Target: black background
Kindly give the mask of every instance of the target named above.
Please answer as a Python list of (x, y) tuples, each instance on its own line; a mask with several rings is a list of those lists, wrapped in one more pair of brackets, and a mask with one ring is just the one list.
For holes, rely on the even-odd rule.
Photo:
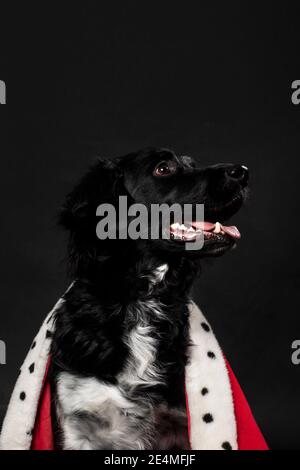
[(96, 155), (121, 155), (144, 146), (167, 146), (179, 153), (191, 154), (202, 164), (222, 162), (239, 162), (248, 166), (251, 173), (251, 196), (245, 208), (233, 219), (243, 234), (237, 249), (220, 259), (204, 264), (202, 276), (195, 286), (195, 297), (214, 327), (217, 336), (236, 373), (269, 444), (272, 449), (300, 448), (300, 367), (291, 364), (291, 341), (300, 338), (299, 216), (298, 211), (300, 172), (299, 152), (300, 108), (291, 103), (291, 82), (300, 78), (298, 11), (291, 2), (276, 6), (270, 2), (258, 6), (245, 2), (212, 2), (211, 6), (199, 7), (196, 2), (136, 2), (128, 1), (76, 7), (72, 4), (66, 9), (43, 6), (30, 11), (27, 4), (12, 11), (3, 10), (1, 16), (0, 77), (7, 84), (7, 105), (0, 108), (1, 204), (1, 300), (0, 337), (7, 344), (7, 365), (0, 365), (0, 416), (4, 413), (19, 367), (41, 321), (68, 284), (64, 266), (65, 237), (56, 226), (56, 212), (63, 198)]

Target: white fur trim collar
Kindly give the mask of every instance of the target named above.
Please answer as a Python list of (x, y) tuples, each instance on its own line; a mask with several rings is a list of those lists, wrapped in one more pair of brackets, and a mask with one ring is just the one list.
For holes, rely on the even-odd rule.
[(220, 450), (228, 448), (237, 449), (237, 432), (231, 388), (225, 362), (222, 351), (210, 326), (202, 313), (195, 303), (191, 303), (190, 312), (190, 330), (191, 344), (189, 353), (190, 361), (186, 368), (186, 389), (190, 415), (190, 434), (191, 446), (193, 450)]
[(29, 450), (31, 446), (32, 437), (38, 405), (46, 369), (51, 343), (51, 338), (53, 330), (53, 315), (63, 302), (61, 298), (56, 304), (51, 312), (47, 316), (32, 343), (28, 353), (22, 366), (12, 394), (10, 400), (5, 418), (3, 422), (0, 438), (0, 450)]

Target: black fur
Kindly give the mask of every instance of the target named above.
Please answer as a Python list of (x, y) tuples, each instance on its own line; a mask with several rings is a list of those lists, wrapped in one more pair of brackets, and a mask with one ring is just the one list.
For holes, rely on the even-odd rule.
[[(127, 395), (130, 400), (142, 403), (146, 396), (155, 404), (167, 403), (171, 408), (184, 409), (184, 369), (187, 361), (188, 331), (188, 307), (190, 290), (198, 269), (201, 257), (220, 254), (233, 245), (229, 239), (221, 247), (209, 241), (198, 253), (185, 251), (180, 243), (170, 240), (99, 240), (96, 236), (96, 208), (100, 203), (107, 202), (117, 205), (119, 195), (126, 195), (130, 203), (141, 202), (148, 206), (152, 203), (205, 203), (206, 220), (216, 221), (229, 217), (239, 208), (243, 200), (247, 179), (245, 172), (235, 165), (221, 165), (205, 168), (197, 168), (190, 157), (177, 157), (172, 151), (149, 149), (112, 160), (99, 160), (68, 197), (60, 215), (60, 223), (70, 232), (69, 247), (70, 271), (76, 280), (71, 288), (65, 295), (65, 302), (55, 316), (56, 327), (52, 345), (52, 382), (55, 390), (56, 378), (61, 371), (67, 371), (82, 377), (94, 377), (109, 384), (116, 384), (118, 375), (124, 368), (130, 352), (124, 338), (138, 321), (131, 307), (137, 302), (154, 301), (160, 303), (162, 316), (157, 317), (146, 312), (147, 322), (153, 329), (153, 335), (157, 341), (156, 364), (164, 375), (163, 384), (138, 386)], [(159, 161), (176, 161), (177, 169), (175, 174), (158, 178), (152, 174)], [(157, 268), (166, 263), (169, 267), (163, 282), (151, 288), (149, 280)]]

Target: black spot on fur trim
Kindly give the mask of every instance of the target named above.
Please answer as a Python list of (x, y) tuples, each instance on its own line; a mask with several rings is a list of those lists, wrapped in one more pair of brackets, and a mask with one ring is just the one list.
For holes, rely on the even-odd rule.
[(30, 368), (28, 368), (30, 373), (33, 373), (34, 372), (35, 364), (36, 363), (32, 363), (29, 367)]
[(208, 324), (204, 322), (202, 322), (201, 325), (204, 331), (209, 332), (210, 332), (210, 328)]
[(222, 448), (225, 450), (232, 450), (232, 448), (231, 444), (227, 441), (225, 441), (224, 443), (223, 441)]
[(212, 414), (208, 413), (206, 413), (202, 418), (205, 423), (209, 423), (213, 421), (213, 417)]
[(32, 346), (31, 344), (31, 349), (34, 349), (36, 345), (36, 341), (33, 341)]
[(203, 389), (202, 387), (201, 393), (204, 397), (207, 393), (208, 395), (209, 390), (205, 387)]
[(33, 430), (29, 430), (31, 431), (27, 431), (26, 433), (28, 436), (32, 436), (33, 434)]
[(212, 359), (215, 359), (216, 357), (215, 353), (211, 352), (213, 351), (208, 351), (207, 356)]
[(52, 337), (53, 335), (51, 331), (49, 330), (47, 330), (46, 333), (46, 338), (48, 339)]
[(22, 391), (19, 396), (20, 400), (24, 401), (26, 397), (26, 395), (24, 391)]

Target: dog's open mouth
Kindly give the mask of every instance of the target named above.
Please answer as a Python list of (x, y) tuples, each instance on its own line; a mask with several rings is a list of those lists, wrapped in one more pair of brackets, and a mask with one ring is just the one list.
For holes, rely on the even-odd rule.
[(205, 215), (206, 221), (195, 221), (180, 223), (174, 220), (169, 227), (169, 235), (171, 240), (180, 244), (183, 242), (195, 242), (202, 236), (204, 240), (203, 251), (206, 255), (218, 255), (235, 246), (237, 241), (241, 238), (240, 232), (236, 226), (227, 222), (241, 207), (245, 197), (245, 192), (242, 192), (234, 198), (221, 206), (205, 206)]
[(209, 240), (219, 242), (225, 242), (230, 240), (234, 241), (241, 238), (241, 234), (236, 226), (227, 226), (218, 222), (215, 223), (203, 221), (204, 222), (194, 222), (182, 224), (177, 223), (173, 223), (170, 227), (170, 238), (173, 240), (183, 241), (186, 242), (191, 241), (195, 241), (199, 236), (203, 234), (204, 238), (204, 242)]

